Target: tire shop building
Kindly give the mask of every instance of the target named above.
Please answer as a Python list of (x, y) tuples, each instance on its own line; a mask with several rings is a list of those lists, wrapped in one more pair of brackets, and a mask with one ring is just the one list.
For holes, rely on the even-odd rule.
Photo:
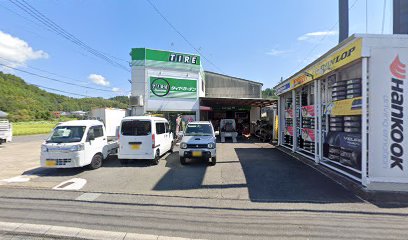
[(275, 89), (279, 97), (278, 111), (279, 115), (279, 127), (278, 142), (280, 146), (287, 148), (316, 162), (341, 173), (360, 183), (369, 190), (408, 191), (408, 113), (408, 86), (406, 70), (408, 62), (408, 35), (366, 35), (355, 34), (348, 38), (316, 60), (289, 78), (277, 85)]
[(144, 115), (149, 114), (166, 117), (169, 121), (171, 128), (175, 129), (175, 122), (180, 114), (183, 124), (191, 121), (200, 120), (212, 121), (217, 129), (219, 120), (225, 118), (232, 118), (236, 120), (238, 129), (245, 125), (250, 126), (252, 121), (260, 120), (262, 107), (273, 105), (276, 101), (261, 99), (262, 83), (251, 81), (212, 72), (204, 71), (201, 64), (201, 59), (199, 55), (182, 53), (144, 48), (132, 48), (131, 53), (131, 82), (132, 86), (130, 99), (131, 115)]

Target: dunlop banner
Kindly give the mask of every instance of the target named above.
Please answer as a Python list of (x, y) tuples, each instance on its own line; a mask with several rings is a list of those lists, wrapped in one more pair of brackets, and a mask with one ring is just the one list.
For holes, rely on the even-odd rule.
[(362, 40), (363, 39), (359, 38), (354, 41), (344, 46), (331, 54), (312, 66), (307, 69), (303, 72), (290, 79), (289, 78), (289, 83), (286, 83), (275, 88), (277, 96), (283, 93), (303, 85), (310, 82), (315, 79), (316, 79), (353, 61), (361, 58), (362, 50)]

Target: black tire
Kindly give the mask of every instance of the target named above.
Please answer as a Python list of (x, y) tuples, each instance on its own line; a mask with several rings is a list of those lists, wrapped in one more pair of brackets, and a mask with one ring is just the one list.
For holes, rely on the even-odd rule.
[(158, 165), (160, 160), (160, 155), (159, 150), (157, 150), (155, 156), (155, 157), (156, 158), (152, 159), (151, 163), (152, 161), (152, 165)]
[(210, 162), (209, 160), (209, 164), (212, 166), (216, 165), (216, 157), (212, 157), (211, 160)]
[(180, 164), (182, 165), (186, 165), (186, 158), (184, 157), (180, 157)]
[(103, 160), (103, 156), (102, 155), (98, 153), (99, 154), (95, 154), (92, 159), (90, 164), (88, 165), (89, 169), (94, 170), (100, 168), (102, 165)]
[(348, 85), (353, 84), (361, 84), (361, 79), (350, 79), (352, 80), (348, 80), (346, 81)]
[(174, 145), (175, 145), (174, 141), (172, 141), (170, 150), (168, 151), (171, 153), (175, 152), (174, 151)]
[(129, 161), (127, 160), (129, 159), (118, 159), (121, 165), (127, 165)]

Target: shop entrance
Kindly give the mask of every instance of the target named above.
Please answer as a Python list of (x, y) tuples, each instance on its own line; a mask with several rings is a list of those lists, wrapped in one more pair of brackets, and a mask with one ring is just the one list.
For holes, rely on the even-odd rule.
[(237, 127), (237, 131), (240, 136), (244, 132), (253, 133), (253, 123), (261, 119), (261, 108), (268, 106), (277, 105), (277, 100), (265, 99), (251, 99), (217, 98), (200, 98), (200, 120), (207, 121), (211, 121), (216, 131), (219, 130), (220, 124), (220, 119), (234, 119), (236, 123)]

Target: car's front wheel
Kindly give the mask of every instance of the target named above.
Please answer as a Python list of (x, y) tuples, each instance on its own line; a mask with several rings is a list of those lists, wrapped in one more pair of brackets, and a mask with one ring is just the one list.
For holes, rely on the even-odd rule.
[(180, 157), (180, 161), (181, 165), (186, 165), (186, 158), (184, 157)]
[(100, 168), (102, 165), (103, 157), (102, 155), (98, 153), (99, 154), (95, 154), (91, 161), (91, 164), (87, 167), (92, 170)]
[(212, 157), (210, 161), (209, 162), (210, 165), (212, 166), (216, 165), (216, 157)]

